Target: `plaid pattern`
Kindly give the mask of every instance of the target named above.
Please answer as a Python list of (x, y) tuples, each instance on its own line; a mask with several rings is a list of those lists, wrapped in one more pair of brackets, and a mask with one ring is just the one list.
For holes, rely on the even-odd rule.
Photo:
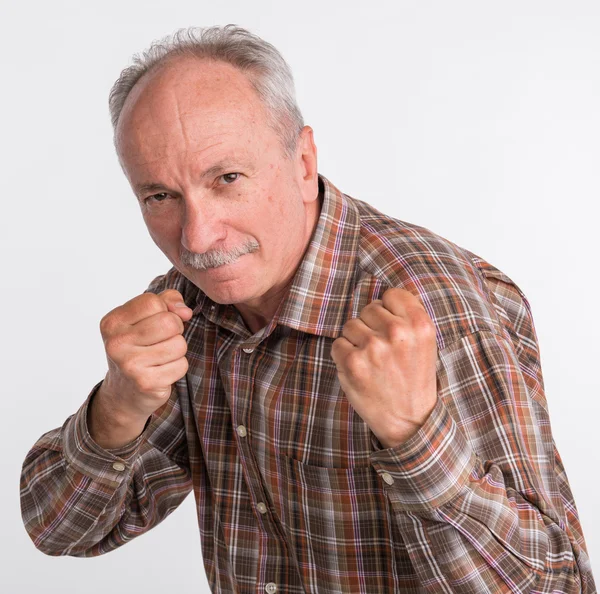
[[(272, 582), (280, 593), (536, 593), (596, 593), (581, 525), (563, 465), (553, 441), (534, 325), (528, 300), (510, 278), (483, 259), (422, 227), (387, 217), (367, 204), (339, 192), (325, 177), (319, 176), (323, 200), (318, 226), (288, 295), (270, 325), (251, 336), (234, 307), (215, 304), (174, 269), (153, 281), (148, 290), (178, 289), (195, 314), (184, 330), (188, 345), (189, 373), (174, 386), (171, 400), (154, 414), (141, 436), (123, 449), (105, 450), (93, 442), (86, 428), (86, 411), (97, 385), (77, 413), (38, 440), (24, 461), (21, 488), (22, 514), (34, 544), (47, 554), (87, 557), (108, 552), (145, 532), (169, 515), (192, 490), (196, 499), (205, 568), (213, 592), (259, 594)], [(345, 322), (392, 285), (417, 293), (438, 328), (438, 403), (421, 430), (399, 447), (384, 449), (344, 398), (329, 351)]]

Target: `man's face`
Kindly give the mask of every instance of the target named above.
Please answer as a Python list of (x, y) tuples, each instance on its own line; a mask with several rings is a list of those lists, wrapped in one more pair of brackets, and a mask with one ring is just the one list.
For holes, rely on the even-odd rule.
[(117, 129), (118, 152), (125, 172), (137, 197), (151, 237), (178, 270), (216, 302), (248, 305), (260, 309), (263, 303), (281, 293), (293, 275), (307, 245), (318, 213), (316, 155), (310, 128), (303, 129), (296, 157), (292, 159), (285, 155), (280, 140), (267, 122), (267, 112), (244, 74), (226, 63), (177, 58), (163, 67), (142, 77), (127, 98)]

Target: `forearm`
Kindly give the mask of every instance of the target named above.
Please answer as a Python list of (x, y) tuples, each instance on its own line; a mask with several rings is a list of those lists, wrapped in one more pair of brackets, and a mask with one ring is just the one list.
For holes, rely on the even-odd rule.
[[(191, 490), (190, 471), (185, 461), (174, 461), (160, 449), (147, 442), (145, 433), (123, 448), (107, 450), (101, 447), (90, 437), (86, 424), (88, 400), (78, 412), (67, 420), (63, 426), (42, 436), (26, 456), (21, 477), (21, 508), (24, 525), (36, 548), (49, 555), (95, 556), (110, 551), (149, 530), (179, 505)], [(171, 422), (180, 423), (180, 411), (172, 404)], [(150, 465), (154, 470), (149, 477), (144, 470)], [(182, 431), (178, 430), (172, 434), (180, 435)]]
[(24, 465), (21, 480), (21, 509), (23, 522), (28, 533), (36, 548), (48, 555), (84, 555), (111, 532), (119, 520), (127, 490), (127, 483), (110, 485), (96, 481), (75, 469), (65, 461), (61, 452), (53, 450), (44, 450), (42, 446), (38, 446), (29, 453)]
[(150, 417), (145, 418), (128, 416), (118, 411), (117, 407), (111, 402), (111, 396), (105, 391), (104, 382), (93, 396), (88, 409), (87, 420), (90, 436), (99, 446), (105, 449), (115, 449), (120, 448), (137, 439), (142, 433), (148, 424)]
[[(534, 489), (532, 482), (526, 487), (527, 497), (507, 484), (500, 466), (489, 462), (483, 463), (475, 453), (441, 403), (423, 431), (401, 447), (375, 454), (373, 460), (379, 474), (388, 473), (387, 481), (382, 480), (398, 525), (417, 573), (429, 577), (423, 583), (427, 591), (514, 593), (532, 592), (541, 593), (588, 594), (596, 592), (590, 564), (577, 521), (570, 525), (566, 522), (565, 515)], [(529, 467), (523, 470), (523, 476), (533, 477)]]

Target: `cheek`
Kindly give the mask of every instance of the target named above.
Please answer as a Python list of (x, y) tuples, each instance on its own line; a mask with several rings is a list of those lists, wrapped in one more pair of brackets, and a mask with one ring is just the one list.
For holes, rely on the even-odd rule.
[(178, 224), (167, 221), (169, 220), (151, 217), (144, 217), (145, 222), (150, 235), (155, 244), (164, 252), (174, 252), (178, 254), (181, 237), (181, 231)]

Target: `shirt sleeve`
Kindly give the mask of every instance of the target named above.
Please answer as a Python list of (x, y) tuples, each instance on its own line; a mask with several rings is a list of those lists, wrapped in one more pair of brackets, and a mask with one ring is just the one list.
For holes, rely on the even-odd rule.
[[(183, 417), (175, 386), (169, 400), (150, 417), (141, 435), (129, 444), (116, 449), (104, 449), (93, 440), (88, 430), (87, 419), (88, 406), (102, 382), (94, 387), (78, 411), (69, 417), (62, 426), (42, 435), (28, 453), (23, 464), (20, 483), (21, 514), (26, 530), (34, 544), (40, 551), (52, 556), (67, 555), (81, 557), (96, 556), (113, 550), (154, 527), (178, 507), (192, 489), (191, 475)], [(158, 293), (168, 285), (168, 274), (154, 279), (147, 290)]]
[(400, 446), (374, 452), (370, 459), (382, 481), (412, 562), (426, 592), (489, 592), (590, 594), (596, 592), (583, 533), (571, 489), (553, 439), (541, 375), (524, 375), (510, 339), (487, 329), (464, 337), (438, 353), (438, 400), (431, 415), (417, 433)]
[(80, 409), (60, 427), (44, 434), (27, 454), (21, 473), (21, 509), (24, 525), (35, 546), (47, 555), (95, 556), (111, 551), (154, 527), (180, 505), (192, 488), (181, 413), (174, 389), (169, 401), (150, 418), (143, 432), (137, 439), (121, 448), (106, 450), (94, 442), (89, 433), (86, 419), (88, 406), (100, 383), (92, 391)]

